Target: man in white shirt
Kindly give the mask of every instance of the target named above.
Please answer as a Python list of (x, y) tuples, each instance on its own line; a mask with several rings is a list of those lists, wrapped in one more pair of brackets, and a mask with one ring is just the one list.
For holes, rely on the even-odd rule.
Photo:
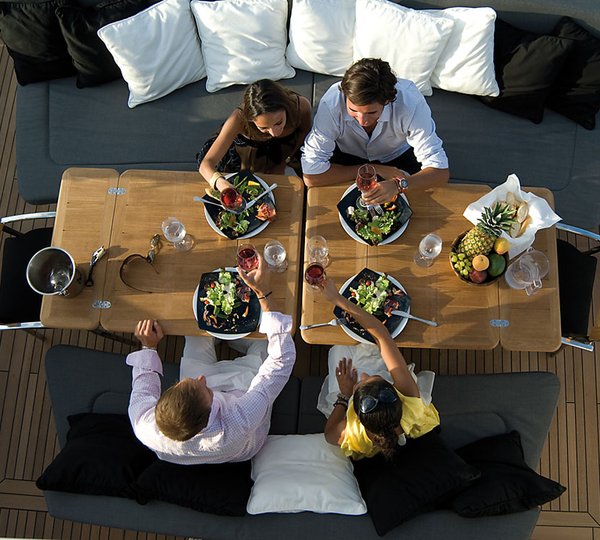
[(342, 81), (331, 86), (320, 101), (313, 125), (302, 148), (302, 165), (305, 183), (308, 187), (329, 185), (354, 180), (359, 167), (366, 163), (375, 163), (377, 172), (383, 179), (374, 190), (363, 194), (363, 199), (370, 204), (380, 204), (389, 201), (406, 189), (410, 181), (411, 187), (426, 188), (446, 184), (449, 177), (448, 160), (443, 148), (441, 139), (437, 136), (430, 109), (423, 97), (411, 81), (396, 78), (387, 61), (367, 58), (358, 61), (347, 70)]
[[(158, 322), (150, 320), (140, 321), (134, 333), (142, 345), (142, 350), (129, 354), (125, 362), (133, 367), (132, 390), (128, 412), (135, 434), (139, 440), (154, 451), (160, 459), (174, 463), (185, 464), (217, 463), (243, 461), (252, 458), (264, 444), (270, 427), (270, 416), (273, 403), (289, 379), (296, 357), (295, 345), (290, 334), (292, 320), (290, 316), (271, 311), (268, 267), (259, 254), (259, 267), (247, 273), (238, 268), (241, 277), (254, 291), (259, 299), (262, 311), (260, 331), (267, 334), (268, 348), (261, 359), (264, 341), (253, 342), (245, 357), (229, 362), (217, 362), (211, 338), (187, 338), (181, 366), (181, 380), (161, 394), (162, 365), (156, 347), (164, 335)], [(203, 358), (192, 358), (199, 355)]]

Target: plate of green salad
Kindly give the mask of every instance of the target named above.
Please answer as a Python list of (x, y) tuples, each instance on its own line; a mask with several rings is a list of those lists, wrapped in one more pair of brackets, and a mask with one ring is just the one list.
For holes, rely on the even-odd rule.
[[(239, 214), (235, 214), (226, 210), (210, 204), (204, 205), (204, 213), (207, 221), (211, 228), (220, 235), (232, 239), (242, 239), (256, 236), (268, 226), (269, 222), (274, 220), (276, 215), (274, 194), (271, 192), (249, 209)], [(225, 175), (247, 202), (253, 199), (268, 188), (269, 186), (264, 180), (248, 171), (242, 171)], [(207, 194), (201, 198), (219, 202), (219, 193), (207, 190)]]
[(245, 337), (258, 328), (261, 315), (261, 308), (255, 293), (247, 286), (239, 276), (236, 268), (226, 267), (202, 275), (194, 293), (192, 306), (199, 328), (216, 337), (227, 340), (232, 340)]
[(361, 243), (371, 245), (384, 245), (392, 242), (402, 235), (407, 228), (412, 211), (404, 194), (396, 198), (396, 200), (381, 206), (384, 214), (373, 217), (366, 208), (360, 208), (356, 203), (360, 193), (356, 185), (352, 184), (345, 191), (337, 205), (340, 222), (345, 231), (353, 238)]
[[(340, 287), (340, 294), (361, 307), (381, 321), (388, 329), (393, 338), (400, 334), (406, 326), (408, 318), (391, 314), (392, 310), (399, 310), (410, 313), (410, 298), (401, 284), (392, 276), (365, 268), (361, 272), (350, 278)], [(357, 341), (364, 343), (374, 343), (374, 338), (348, 314), (337, 306), (333, 311), (337, 318), (346, 318), (346, 324), (340, 325), (344, 332)]]

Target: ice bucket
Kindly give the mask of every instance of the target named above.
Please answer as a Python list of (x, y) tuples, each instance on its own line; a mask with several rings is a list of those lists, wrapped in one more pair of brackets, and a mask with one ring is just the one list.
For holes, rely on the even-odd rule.
[(27, 266), (26, 273), (27, 280), (32, 289), (41, 295), (60, 295), (66, 297), (73, 297), (80, 293), (84, 284), (82, 273), (77, 268), (74, 260), (68, 252), (58, 247), (46, 247), (34, 254)]

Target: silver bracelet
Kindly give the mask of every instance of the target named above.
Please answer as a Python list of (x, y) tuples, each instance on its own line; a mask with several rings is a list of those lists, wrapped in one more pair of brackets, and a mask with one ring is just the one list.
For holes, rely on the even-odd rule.
[(142, 348), (142, 350), (150, 350), (157, 351), (157, 348), (155, 347), (147, 346), (143, 345)]

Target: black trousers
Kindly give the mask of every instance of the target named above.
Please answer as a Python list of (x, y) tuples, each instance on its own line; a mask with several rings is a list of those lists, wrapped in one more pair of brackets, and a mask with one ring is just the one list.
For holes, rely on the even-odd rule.
[[(403, 170), (407, 172), (411, 175), (421, 170), (421, 163), (417, 161), (412, 148), (409, 148), (407, 151), (391, 161), (383, 163), (380, 161), (373, 161), (372, 164), (382, 164), (392, 166)], [(342, 152), (336, 144), (335, 150), (329, 162), (342, 165), (358, 165), (365, 162), (365, 158), (361, 158), (347, 153)]]

